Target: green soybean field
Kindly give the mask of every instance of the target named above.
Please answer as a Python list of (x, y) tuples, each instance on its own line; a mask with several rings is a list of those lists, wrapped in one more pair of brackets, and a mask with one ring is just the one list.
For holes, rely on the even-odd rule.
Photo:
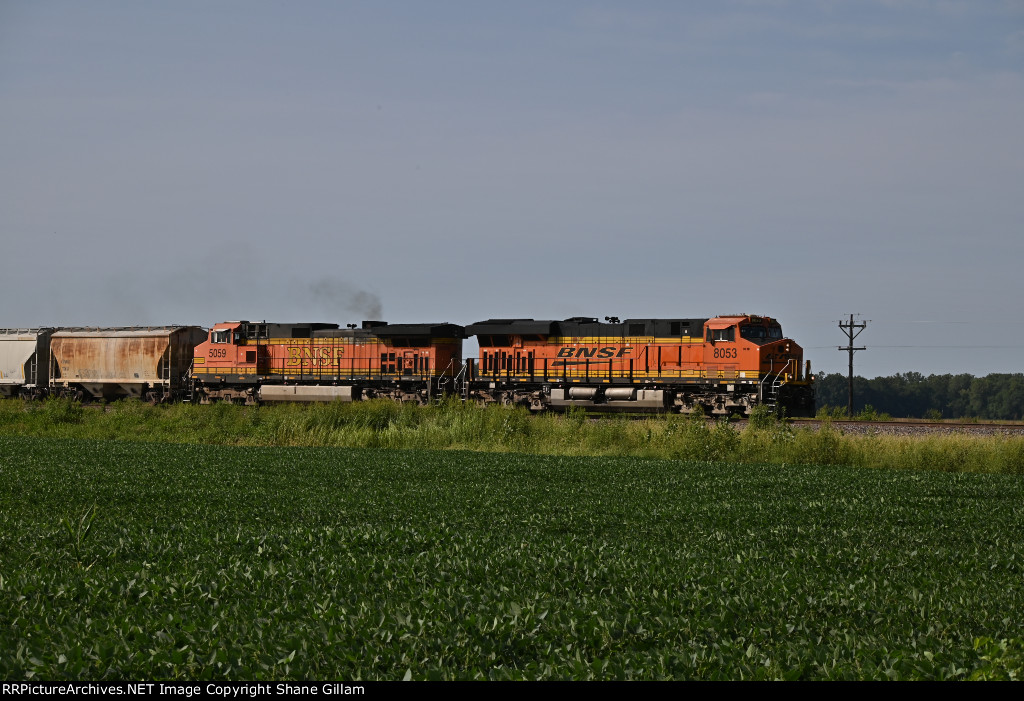
[(125, 679), (1005, 679), (1024, 675), (1024, 486), (1016, 475), (600, 457), (313, 447), (243, 447), (0, 436), (0, 676), (6, 680)]

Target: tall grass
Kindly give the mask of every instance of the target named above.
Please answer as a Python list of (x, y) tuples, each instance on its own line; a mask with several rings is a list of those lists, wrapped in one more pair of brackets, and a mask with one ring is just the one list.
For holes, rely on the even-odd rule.
[(85, 407), (63, 399), (40, 402), (0, 401), (0, 433), (36, 436), (128, 440), (202, 444), (306, 446), (412, 449), (448, 449), (578, 456), (621, 456), (755, 464), (802, 464), (993, 473), (1024, 474), (1024, 437), (937, 434), (915, 437), (846, 434), (826, 421), (820, 429), (794, 427), (763, 412), (756, 412), (743, 431), (726, 421), (708, 422), (703, 416), (662, 416), (639, 420), (619, 416), (592, 422), (583, 412), (531, 415), (527, 409), (499, 406), (478, 407), (452, 400), (431, 408), (387, 401), (246, 407), (227, 404), (152, 406), (135, 400), (117, 402), (105, 407)]

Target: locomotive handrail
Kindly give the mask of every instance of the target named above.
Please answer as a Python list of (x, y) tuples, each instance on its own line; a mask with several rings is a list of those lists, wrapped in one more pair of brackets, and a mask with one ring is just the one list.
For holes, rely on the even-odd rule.
[(454, 362), (454, 358), (451, 358), (448, 364), (438, 377), (437, 384), (437, 388), (440, 393), (444, 384), (448, 381), (445, 376), (449, 369), (453, 367)]
[[(453, 383), (453, 391), (456, 393), (461, 394), (467, 383), (465, 379), (468, 373), (469, 360), (468, 360), (462, 364), (461, 368), (454, 378)], [(454, 362), (454, 357), (451, 361)]]
[(777, 374), (776, 372), (775, 378), (772, 383), (773, 395), (778, 387), (782, 385), (779, 379), (785, 371), (790, 365), (793, 362), (791, 358), (787, 360), (786, 365), (781, 368)]
[(772, 373), (774, 369), (774, 362), (773, 358), (770, 362), (770, 366), (769, 370), (764, 377), (759, 383), (759, 398), (761, 401), (765, 401), (764, 387), (765, 383), (771, 379), (770, 387), (774, 390), (779, 378), (792, 362), (792, 359), (788, 359), (786, 365), (781, 368), (772, 379)]
[(765, 398), (764, 393), (764, 385), (768, 380), (770, 376), (773, 369), (774, 361), (773, 358), (770, 363), (769, 371), (765, 374), (764, 378), (760, 381), (758, 386), (759, 394), (759, 400), (763, 402)]
[(792, 358), (788, 359), (786, 364), (776, 375), (776, 377), (775, 381), (778, 381), (778, 379), (782, 374), (789, 366), (792, 362), (793, 362)]

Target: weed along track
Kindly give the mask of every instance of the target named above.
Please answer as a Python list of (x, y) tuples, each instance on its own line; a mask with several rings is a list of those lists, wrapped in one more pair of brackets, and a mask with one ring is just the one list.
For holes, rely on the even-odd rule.
[(243, 406), (221, 403), (210, 406), (176, 405), (151, 406), (139, 401), (116, 401), (100, 412), (66, 400), (39, 402), (0, 400), (0, 435), (163, 442), (167, 443), (457, 450), (574, 456), (610, 456), (730, 462), (751, 465), (829, 464), (863, 467), (1024, 474), (1024, 436), (1009, 426), (934, 425), (916, 429), (899, 422), (886, 424), (781, 422), (765, 409), (756, 409), (748, 422), (708, 420), (697, 415), (626, 418), (622, 416), (593, 420), (581, 411), (536, 415), (521, 407), (495, 405), (479, 408), (454, 399), (431, 407), (383, 401), (299, 405)]

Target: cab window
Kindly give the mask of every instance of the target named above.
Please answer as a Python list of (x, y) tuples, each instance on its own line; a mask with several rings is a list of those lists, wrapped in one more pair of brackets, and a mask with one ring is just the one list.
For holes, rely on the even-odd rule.
[(722, 329), (708, 329), (708, 341), (735, 341), (735, 326)]
[(741, 337), (745, 339), (758, 341), (767, 338), (767, 330), (765, 327), (758, 325), (743, 325), (740, 329)]
[(211, 331), (210, 339), (211, 343), (230, 343), (230, 330), (225, 329), (223, 330), (217, 330)]

